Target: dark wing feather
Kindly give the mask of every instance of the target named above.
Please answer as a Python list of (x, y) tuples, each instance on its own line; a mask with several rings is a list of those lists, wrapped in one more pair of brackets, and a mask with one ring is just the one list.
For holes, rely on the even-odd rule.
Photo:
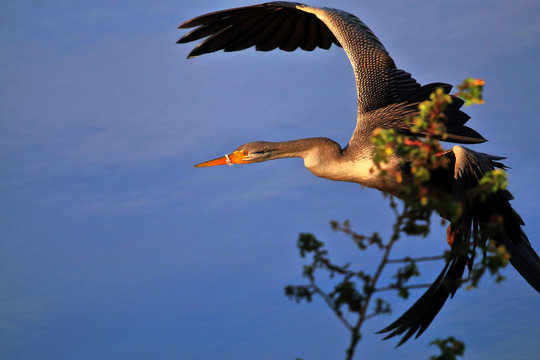
[(299, 47), (305, 50), (312, 50), (316, 47), (328, 49), (332, 43), (340, 46), (339, 42), (325, 24), (318, 19), (316, 15), (296, 9), (299, 4), (286, 2), (274, 2), (263, 4), (219, 11), (196, 17), (180, 25), (179, 28), (198, 27), (181, 38), (177, 43), (185, 43), (203, 38), (208, 37), (191, 52), (188, 57), (192, 57), (221, 50), (232, 51), (242, 50), (252, 46), (261, 51), (268, 51), (277, 48), (288, 51), (293, 51)]
[(296, 43), (291, 43), (288, 48), (284, 45), (291, 39), (293, 35), (293, 31), (298, 18), (299, 17), (297, 13), (291, 13), (285, 20), (277, 30), (272, 38), (274, 43), (282, 50), (291, 51), (298, 46), (298, 39)]
[(287, 51), (293, 51), (302, 46), (306, 39), (309, 35), (306, 20), (307, 22), (307, 14), (302, 14), (300, 13), (293, 18), (291, 17), (293, 23), (292, 26), (292, 30), (289, 35), (288, 38), (280, 49)]
[(328, 49), (332, 43), (331, 40), (327, 43), (323, 35), (323, 30), (319, 27), (321, 26), (320, 22), (309, 21), (309, 17), (302, 17), (303, 21), (307, 29), (308, 34), (303, 40), (301, 47), (303, 50), (310, 51), (314, 50), (318, 43), (322, 49)]
[(286, 19), (277, 12), (274, 14), (272, 14), (272, 21), (264, 28), (257, 34), (253, 37), (251, 43), (253, 43), (258, 51), (264, 51), (263, 45), (274, 38), (275, 38), (275, 33), (282, 24)]
[[(399, 342), (398, 347), (416, 333), (416, 337), (420, 336), (429, 325), (440, 310), (448, 298), (453, 296), (459, 287), (465, 269), (467, 258), (459, 253), (459, 246), (468, 246), (469, 242), (479, 234), (481, 241), (485, 243), (490, 236), (498, 244), (503, 244), (509, 253), (511, 263), (530, 285), (540, 292), (540, 259), (530, 244), (522, 229), (523, 221), (511, 206), (509, 202), (513, 197), (509, 191), (501, 190), (489, 196), (482, 203), (478, 198), (469, 196), (469, 191), (477, 186), (481, 178), (488, 172), (496, 168), (505, 168), (498, 160), (502, 158), (476, 152), (460, 146), (456, 146), (444, 156), (449, 156), (454, 165), (453, 172), (453, 180), (450, 184), (447, 179), (452, 178), (446, 170), (439, 169), (434, 175), (434, 182), (439, 180), (451, 187), (453, 200), (463, 202), (463, 213), (457, 221), (451, 223), (451, 228), (455, 236), (453, 246), (456, 250), (438, 277), (426, 292), (418, 299), (416, 303), (399, 318), (379, 333), (389, 333), (385, 339), (404, 334)], [(493, 234), (486, 227), (494, 216), (503, 216), (503, 231)]]
[(266, 15), (264, 14), (253, 15), (251, 21), (255, 24), (249, 28), (249, 24), (246, 24), (244, 31), (233, 41), (224, 48), (225, 52), (233, 51), (237, 51), (245, 49), (255, 45), (259, 42), (267, 38), (268, 36), (266, 32), (268, 28), (272, 29), (279, 25), (275, 23), (280, 14), (275, 13)]

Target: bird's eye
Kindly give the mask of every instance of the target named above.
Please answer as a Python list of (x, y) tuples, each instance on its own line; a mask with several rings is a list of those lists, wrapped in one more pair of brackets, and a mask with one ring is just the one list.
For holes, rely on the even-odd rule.
[(243, 150), (242, 153), (244, 155), (248, 155), (248, 151), (247, 150)]

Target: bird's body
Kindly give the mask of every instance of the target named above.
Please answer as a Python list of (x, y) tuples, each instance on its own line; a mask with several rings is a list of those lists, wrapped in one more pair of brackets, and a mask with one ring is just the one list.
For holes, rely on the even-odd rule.
[[(357, 125), (348, 145), (344, 148), (329, 138), (312, 138), (281, 142), (258, 141), (242, 145), (229, 155), (197, 165), (202, 166), (251, 163), (289, 157), (303, 158), (305, 166), (315, 175), (332, 180), (354, 182), (398, 196), (404, 184), (391, 175), (383, 176), (373, 163), (374, 146), (371, 140), (374, 130), (378, 128), (392, 129), (401, 134), (413, 137), (424, 137), (426, 132), (414, 128), (405, 120), (418, 114), (418, 104), (428, 99), (432, 91), (440, 87), (448, 95), (452, 86), (442, 83), (434, 83), (421, 86), (408, 72), (398, 69), (381, 42), (362, 21), (352, 14), (336, 9), (318, 8), (292, 2), (275, 2), (221, 11), (196, 17), (182, 24), (179, 28), (197, 28), (181, 38), (179, 44), (208, 37), (190, 53), (191, 57), (220, 50), (235, 51), (255, 46), (257, 50), (266, 51), (278, 48), (289, 52), (299, 48), (310, 51), (318, 47), (327, 49), (333, 44), (343, 47), (352, 65), (356, 79), (358, 103)], [(451, 224), (457, 242), (470, 242), (471, 233), (478, 227), (483, 232), (483, 226), (493, 215), (502, 215), (504, 219), (504, 232), (493, 239), (498, 243), (505, 245), (511, 256), (510, 262), (536, 290), (540, 292), (540, 260), (521, 229), (522, 220), (509, 203), (513, 196), (506, 190), (500, 190), (483, 203), (469, 204), (463, 214)], [(430, 187), (438, 196), (456, 201), (463, 201), (466, 191), (475, 186), (486, 173), (503, 165), (498, 162), (501, 158), (484, 154), (457, 145), (442, 154), (448, 161), (448, 167), (435, 171)], [(403, 334), (402, 343), (414, 334), (420, 335), (431, 322), (449, 296), (453, 295), (459, 286), (446, 286), (443, 281), (460, 279), (465, 269), (466, 261), (462, 256), (450, 259), (439, 276), (428, 290), (408, 311), (384, 331), (392, 331), (388, 337)], [(452, 101), (444, 111), (443, 121), (447, 131), (446, 141), (461, 143), (478, 143), (486, 141), (480, 134), (464, 125), (470, 117), (460, 110), (464, 101), (452, 95)], [(400, 159), (392, 154), (382, 169), (389, 170), (400, 167)]]

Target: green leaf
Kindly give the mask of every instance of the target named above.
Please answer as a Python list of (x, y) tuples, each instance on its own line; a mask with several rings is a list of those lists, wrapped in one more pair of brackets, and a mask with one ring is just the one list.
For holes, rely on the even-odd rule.
[(464, 356), (465, 348), (465, 344), (461, 341), (457, 339), (452, 336), (445, 339), (441, 339), (439, 338), (431, 342), (430, 341), (430, 345), (436, 345), (441, 352), (439, 355), (431, 356), (429, 360), (455, 360), (459, 356)]

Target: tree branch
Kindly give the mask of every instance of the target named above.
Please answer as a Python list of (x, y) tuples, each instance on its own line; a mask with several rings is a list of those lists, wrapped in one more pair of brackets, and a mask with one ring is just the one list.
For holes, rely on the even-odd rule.
[(431, 261), (445, 259), (445, 255), (437, 255), (439, 256), (420, 257), (414, 258), (410, 257), (406, 257), (401, 259), (391, 259), (387, 260), (387, 263), (395, 263), (414, 262)]

